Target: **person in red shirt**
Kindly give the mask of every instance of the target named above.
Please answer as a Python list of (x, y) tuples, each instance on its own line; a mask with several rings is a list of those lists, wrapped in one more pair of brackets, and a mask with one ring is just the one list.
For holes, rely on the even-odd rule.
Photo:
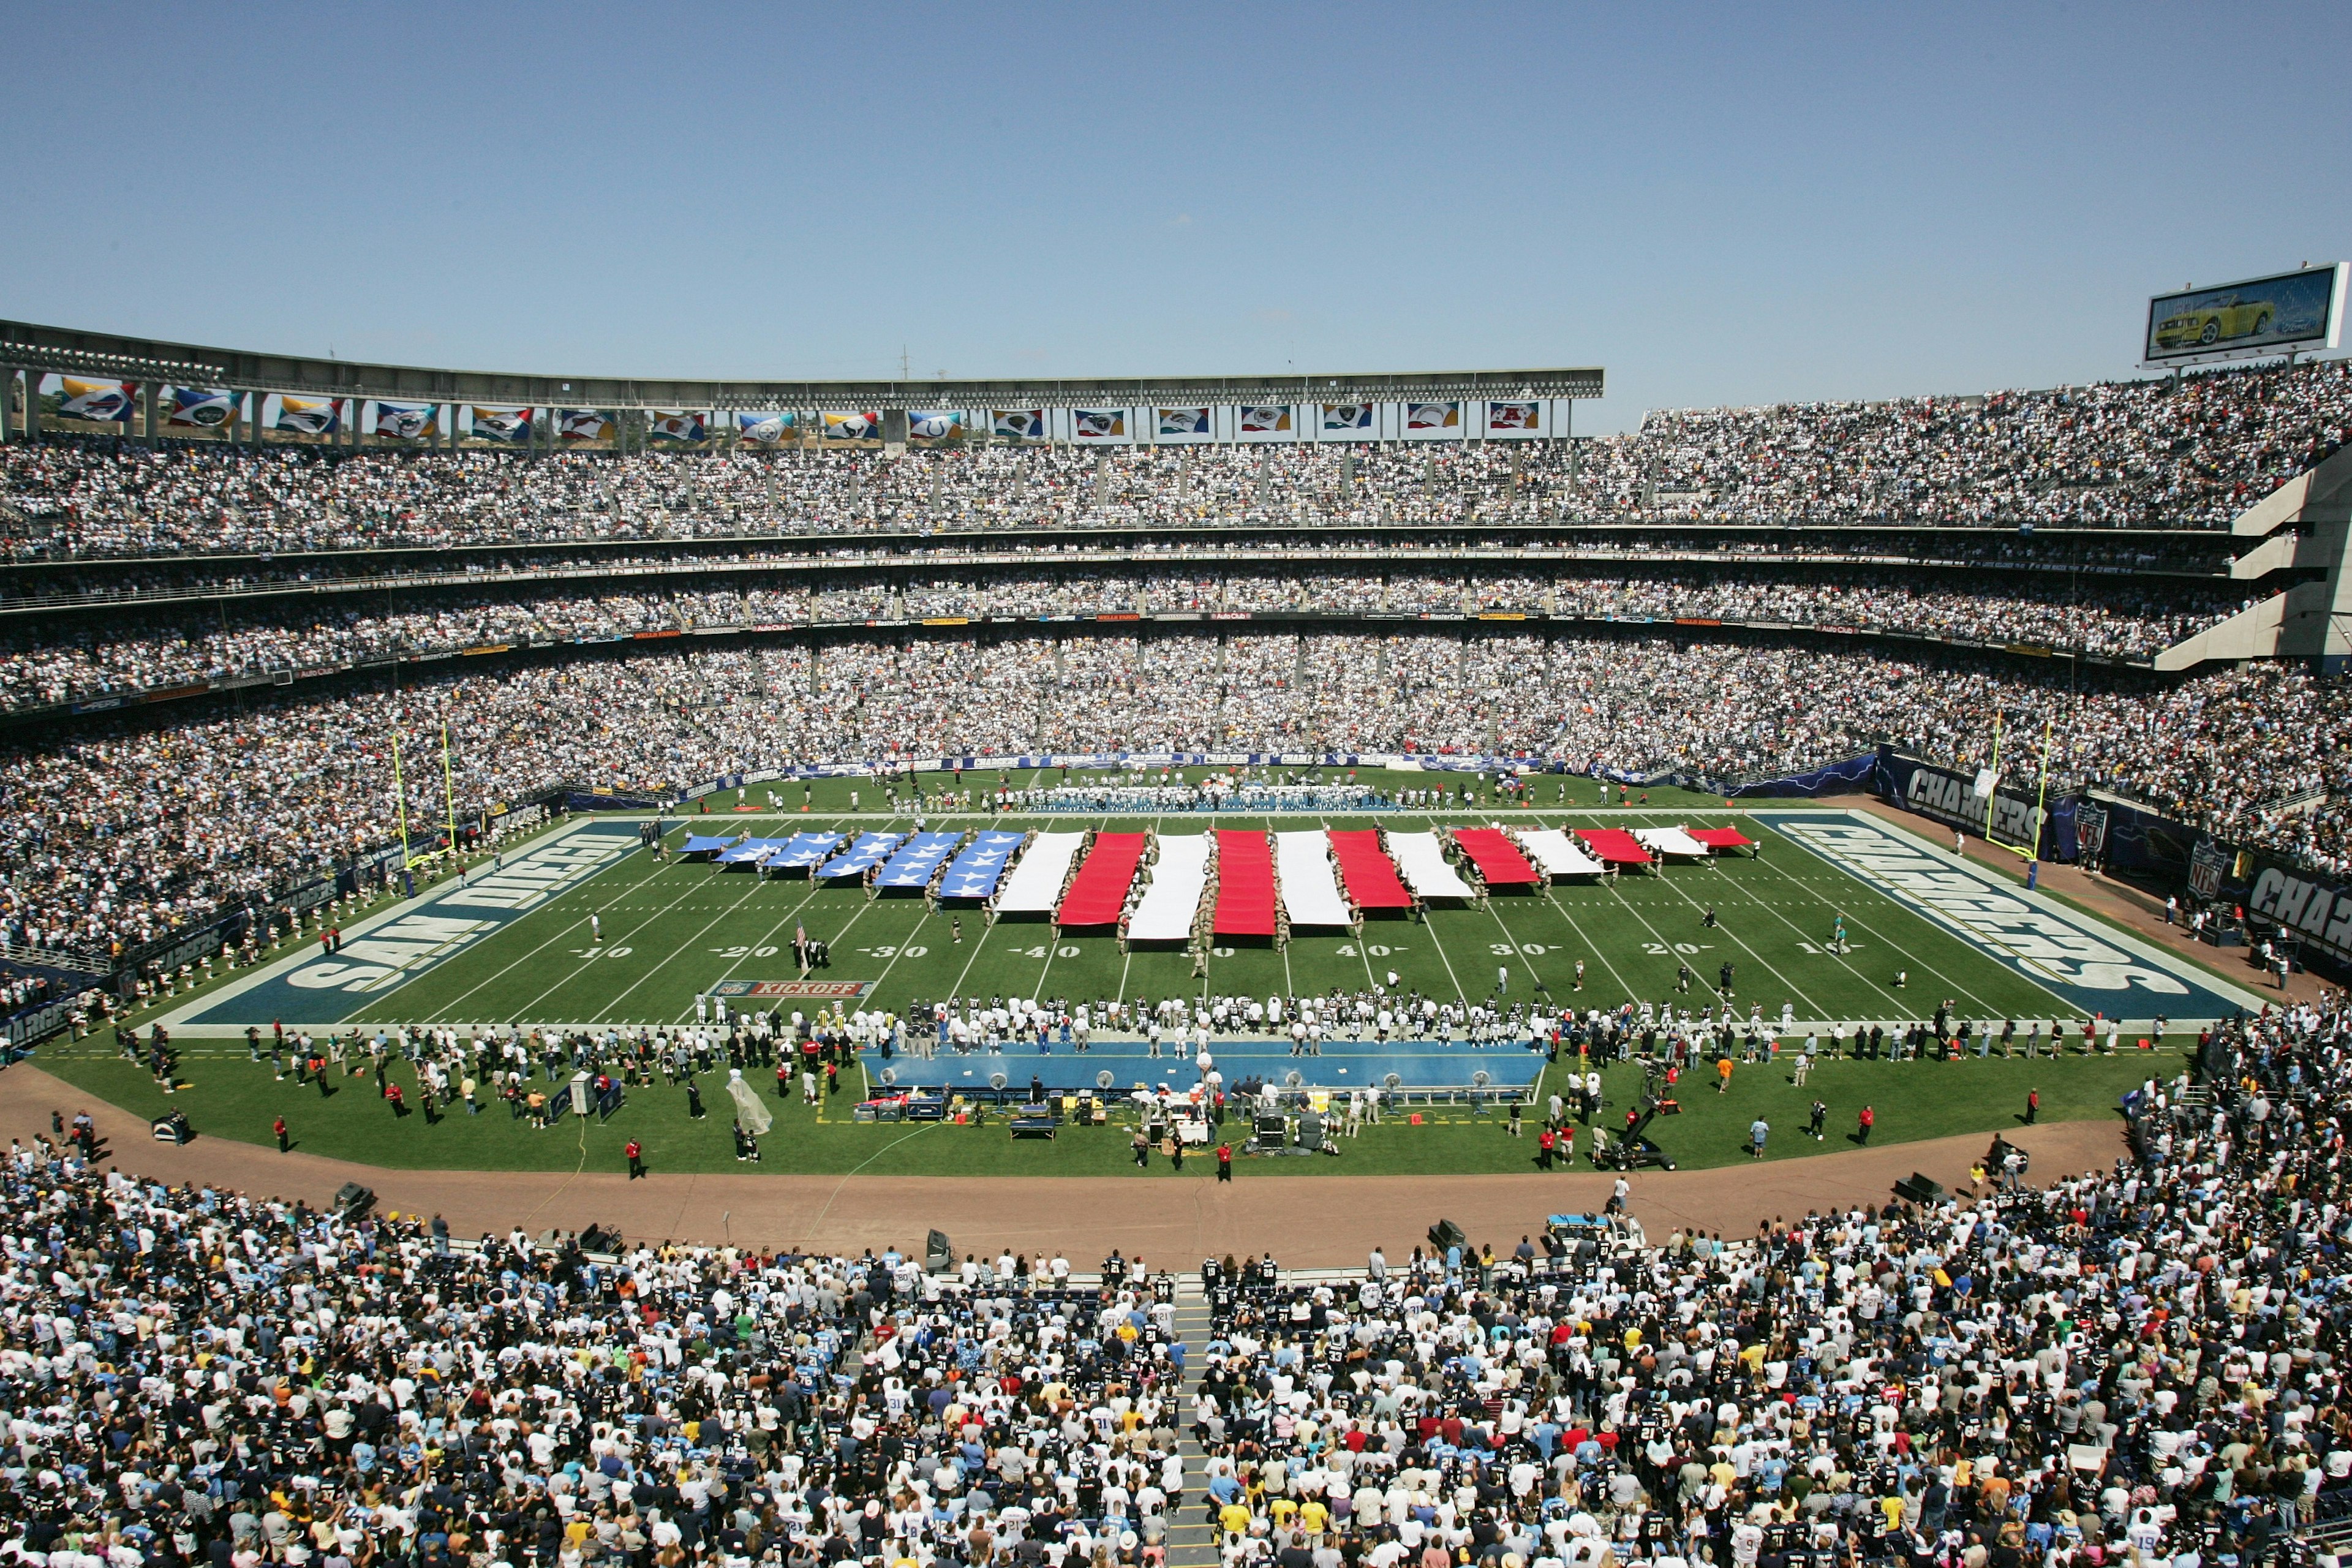
[(1537, 1163), (1539, 1170), (1549, 1171), (1553, 1168), (1554, 1152), (1556, 1142), (1554, 1132), (1548, 1126), (1539, 1132), (1538, 1143)]
[(274, 1119), (272, 1129), (281, 1153), (289, 1152), (290, 1147), (290, 1141), (288, 1124), (282, 1115)]
[(398, 1083), (387, 1083), (384, 1089), (384, 1097), (397, 1121), (406, 1113), (404, 1092)]
[(625, 1145), (625, 1154), (627, 1160), (629, 1179), (634, 1180), (646, 1174), (642, 1156), (642, 1145), (638, 1140), (633, 1137)]
[(1232, 1180), (1232, 1164), (1233, 1153), (1230, 1142), (1220, 1144), (1216, 1152), (1217, 1170), (1216, 1181), (1229, 1184)]
[(1858, 1120), (1857, 1142), (1866, 1146), (1874, 1126), (1874, 1108), (1866, 1104), (1859, 1112)]

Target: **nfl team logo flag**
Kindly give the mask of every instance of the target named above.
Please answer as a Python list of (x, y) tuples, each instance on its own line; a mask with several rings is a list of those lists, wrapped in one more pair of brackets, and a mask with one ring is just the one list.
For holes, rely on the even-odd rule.
[(1204, 407), (1193, 408), (1161, 408), (1158, 410), (1157, 432), (1161, 437), (1184, 436), (1205, 436), (1211, 433), (1211, 409)]
[(1291, 409), (1286, 405), (1262, 405), (1243, 407), (1239, 415), (1239, 429), (1244, 433), (1265, 434), (1286, 431), (1291, 428)]
[(1536, 402), (1504, 402), (1488, 404), (1487, 429), (1492, 433), (1536, 432), (1540, 426), (1539, 406)]
[(212, 430), (220, 429), (233, 423), (237, 416), (238, 395), (228, 389), (165, 388), (170, 408), (167, 424), (176, 426)]
[(380, 403), (376, 404), (373, 430), (377, 437), (410, 440), (429, 438), (437, 434), (437, 405), (416, 405)]
[(278, 414), (272, 426), (278, 431), (316, 437), (334, 434), (341, 428), (341, 400), (307, 400), (281, 395)]
[(1105, 440), (1123, 438), (1126, 435), (1124, 411), (1072, 410), (1073, 437), (1082, 440)]
[(489, 408), (475, 405), (470, 408), (471, 426), (470, 432), (474, 438), (513, 444), (525, 444), (530, 440), (532, 431), (532, 410), (529, 408)]
[(1022, 440), (1044, 439), (1045, 433), (1045, 424), (1044, 411), (1029, 410), (992, 410), (992, 434), (997, 437)]
[(131, 418), (137, 384), (121, 382), (97, 382), (60, 376), (57, 414), (62, 417), (96, 422), (127, 423)]
[(2209, 836), (2199, 842), (2192, 853), (2189, 879), (2190, 889), (2200, 900), (2211, 900), (2219, 895), (2231, 858)]
[(873, 439), (878, 437), (880, 419), (878, 414), (870, 411), (823, 415), (823, 435), (824, 439), (840, 440), (859, 440)]
[(782, 442), (794, 423), (793, 415), (782, 412), (757, 412), (740, 411), (735, 416), (739, 440), (772, 446)]
[(1369, 432), (1372, 425), (1373, 405), (1365, 404), (1325, 405), (1321, 405), (1321, 429), (1325, 432)]
[(1429, 431), (1458, 428), (1460, 424), (1459, 404), (1453, 402), (1409, 404), (1406, 410), (1406, 429), (1415, 431)]
[(922, 411), (908, 413), (909, 439), (931, 441), (945, 439), (963, 429), (968, 422), (965, 414), (959, 411)]
[(565, 409), (558, 412), (558, 434), (566, 441), (591, 442), (607, 439), (611, 436), (612, 421), (604, 411), (583, 409)]
[(2079, 858), (2095, 859), (2102, 854), (2109, 823), (2109, 815), (2107, 809), (2086, 799), (2076, 805), (2074, 816), (2075, 833)]
[(647, 435), (650, 439), (687, 443), (699, 443), (707, 438), (706, 416), (704, 413), (680, 410), (653, 410), (648, 413)]

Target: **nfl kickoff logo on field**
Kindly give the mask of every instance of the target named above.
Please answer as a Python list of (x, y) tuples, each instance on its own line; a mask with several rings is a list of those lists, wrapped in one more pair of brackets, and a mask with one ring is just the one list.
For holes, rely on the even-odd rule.
[(839, 999), (861, 998), (874, 988), (875, 982), (840, 981), (765, 981), (723, 980), (709, 987), (708, 994), (725, 997), (779, 997)]

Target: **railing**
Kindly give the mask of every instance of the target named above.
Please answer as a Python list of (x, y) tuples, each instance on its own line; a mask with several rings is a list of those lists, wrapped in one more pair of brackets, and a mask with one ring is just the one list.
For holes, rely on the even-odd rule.
[(11, 942), (0, 936), (0, 962), (22, 966), (66, 970), (82, 973), (103, 974), (111, 969), (113, 961), (107, 950), (98, 947), (72, 946), (54, 948)]
[[(902, 573), (966, 566), (1012, 566), (1033, 571), (1064, 565), (1113, 565), (1146, 571), (1159, 563), (1306, 563), (1328, 565), (1333, 547), (1223, 546), (1159, 552), (1141, 562), (1127, 550), (1109, 548), (1076, 552), (992, 552), (971, 550), (784, 555), (582, 564), (504, 566), (484, 570), (366, 574), (313, 579), (284, 578), (152, 586), (132, 584), (110, 591), (0, 595), (0, 615), (26, 615), (82, 608), (163, 605), (223, 601), (616, 578), (865, 570)], [(1620, 567), (1629, 559), (1663, 564), (1757, 565), (1786, 562), (1813, 566), (2014, 571), (2103, 576), (2153, 575), (2221, 581), (2221, 571), (2194, 572), (2178, 565), (2078, 564), (2063, 561), (2011, 561), (1958, 555), (1875, 552), (1755, 552), (1715, 549), (1614, 550), (1596, 547), (1486, 542), (1412, 549), (1378, 547), (1341, 552), (1349, 560), (1384, 563), (1442, 563), (1455, 560), (1549, 562), (1601, 561)], [(817, 537), (795, 541), (730, 535), (693, 542), (719, 547), (822, 542)], [(120, 564), (186, 565), (189, 557), (125, 558)], [(462, 548), (507, 550), (533, 548), (520, 543)]]

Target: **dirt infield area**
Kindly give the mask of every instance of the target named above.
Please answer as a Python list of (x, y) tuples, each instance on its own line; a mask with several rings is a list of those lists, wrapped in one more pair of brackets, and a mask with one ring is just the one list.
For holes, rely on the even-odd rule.
[[(1599, 1210), (1614, 1179), (1606, 1173), (1286, 1178), (1246, 1170), (1231, 1184), (1218, 1184), (1205, 1158), (1196, 1183), (1087, 1177), (962, 1178), (654, 1173), (635, 1182), (617, 1171), (551, 1173), (388, 1170), (201, 1136), (185, 1147), (153, 1142), (148, 1123), (24, 1063), (0, 1073), (0, 1135), (26, 1142), (49, 1131), (51, 1112), (90, 1111), (100, 1130), (102, 1164), (165, 1182), (197, 1182), (323, 1205), (347, 1180), (373, 1188), (380, 1210), (445, 1215), (455, 1236), (609, 1226), (631, 1242), (679, 1241), (851, 1253), (868, 1247), (921, 1247), (926, 1229), (944, 1230), (959, 1251), (1061, 1251), (1087, 1269), (1115, 1248), (1181, 1270), (1206, 1257), (1268, 1252), (1291, 1267), (1355, 1267), (1376, 1244), (1401, 1261), (1433, 1222), (1448, 1217), (1500, 1252), (1540, 1229), (1547, 1214)], [(1654, 1241), (1692, 1226), (1737, 1237), (1769, 1220), (1889, 1197), (1893, 1183), (1916, 1171), (1958, 1191), (1990, 1137), (1975, 1134), (1745, 1166), (1633, 1176), (1631, 1205)], [(2075, 1121), (2012, 1129), (2007, 1136), (2032, 1154), (2036, 1184), (2108, 1166), (2126, 1151), (2117, 1122)]]

